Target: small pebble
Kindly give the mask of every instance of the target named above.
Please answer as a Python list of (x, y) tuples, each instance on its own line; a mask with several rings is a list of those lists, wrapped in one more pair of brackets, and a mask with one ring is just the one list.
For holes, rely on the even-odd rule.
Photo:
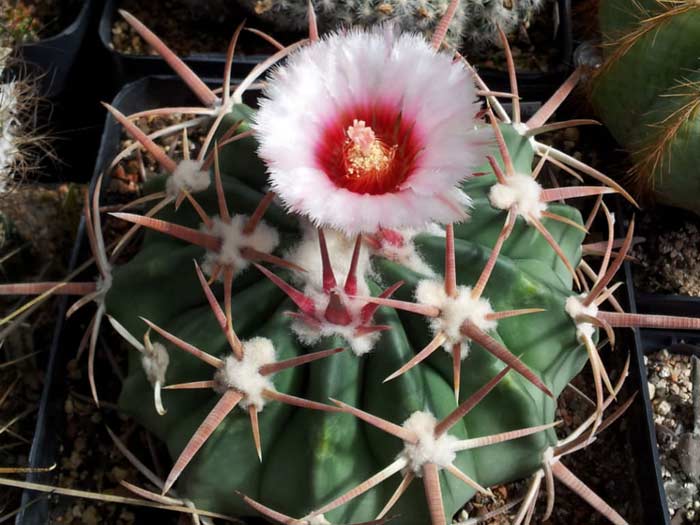
[(663, 416), (669, 414), (671, 410), (671, 406), (669, 402), (667, 401), (663, 401), (657, 405), (657, 413)]

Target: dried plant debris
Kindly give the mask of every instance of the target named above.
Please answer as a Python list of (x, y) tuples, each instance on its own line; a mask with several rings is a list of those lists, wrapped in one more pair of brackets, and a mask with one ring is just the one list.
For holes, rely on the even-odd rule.
[(632, 254), (638, 259), (640, 264), (635, 265), (634, 285), (641, 291), (653, 293), (674, 293), (700, 297), (700, 221), (696, 215), (676, 209), (658, 207), (642, 215), (639, 226), (639, 235), (645, 238), (645, 242), (635, 247)]
[(648, 380), (661, 463), (661, 469), (668, 505), (674, 524), (700, 523), (700, 494), (699, 489), (700, 459), (694, 444), (699, 429), (694, 413), (699, 407), (694, 407), (693, 398), (700, 396), (700, 384), (693, 380), (695, 373), (692, 356), (672, 353), (665, 349), (647, 357)]
[[(38, 404), (42, 385), (42, 377), (37, 365), (38, 356), (32, 349), (34, 341), (21, 337), (13, 339), (5, 338), (0, 334), (0, 474), (9, 474), (27, 467), (32, 435), (35, 423), (36, 408)], [(0, 517), (19, 506), (20, 495), (18, 491), (0, 490)]]

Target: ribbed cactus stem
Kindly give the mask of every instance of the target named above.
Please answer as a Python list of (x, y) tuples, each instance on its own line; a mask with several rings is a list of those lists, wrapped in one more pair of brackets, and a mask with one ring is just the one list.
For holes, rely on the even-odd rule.
[(696, 146), (700, 138), (700, 77), (697, 61), (700, 45), (694, 37), (700, 30), (700, 4), (694, 1), (672, 2), (655, 2), (645, 1), (631, 4), (622, 0), (604, 0), (600, 6), (600, 19), (603, 42), (604, 61), (595, 76), (592, 87), (592, 99), (598, 113), (618, 141), (630, 151), (633, 163), (630, 173), (631, 188), (647, 200), (654, 199), (700, 213), (700, 179), (696, 167), (700, 161), (700, 151)]

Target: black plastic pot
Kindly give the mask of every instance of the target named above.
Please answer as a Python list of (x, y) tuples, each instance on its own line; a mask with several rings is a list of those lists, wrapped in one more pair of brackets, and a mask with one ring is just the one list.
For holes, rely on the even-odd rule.
[[(60, 462), (59, 448), (60, 438), (63, 434), (63, 408), (67, 393), (63, 373), (69, 360), (74, 357), (78, 339), (73, 323), (66, 323), (65, 316), (69, 298), (63, 297), (58, 300), (54, 333), (46, 366), (45, 378), (29, 460), (29, 466), (36, 468), (49, 466)], [(193, 103), (194, 99), (182, 82), (172, 77), (146, 78), (125, 86), (113, 100), (112, 105), (123, 113), (128, 114), (162, 105), (185, 105)], [(91, 193), (97, 178), (107, 167), (117, 152), (120, 143), (121, 127), (109, 114), (106, 119), (90, 188)], [(42, 494), (27, 490), (22, 497), (23, 510), (17, 516), (16, 525), (44, 525), (49, 522), (49, 502), (45, 496), (33, 501)], [(69, 271), (76, 267), (80, 260), (81, 248), (85, 243), (85, 224), (82, 218), (71, 258)], [(27, 475), (26, 481), (37, 483), (53, 483), (54, 473), (33, 473)], [(103, 188), (109, 185), (109, 173), (105, 173)]]
[[(520, 97), (526, 100), (539, 100), (543, 101), (549, 98), (559, 86), (573, 70), (573, 60), (574, 42), (573, 37), (571, 0), (557, 0), (559, 18), (558, 23), (558, 30), (554, 45), (560, 50), (561, 60), (552, 70), (546, 73), (538, 72), (518, 71), (517, 75)], [(510, 86), (507, 72), (503, 70), (483, 67), (477, 67), (478, 72), (490, 89), (500, 91), (510, 91)]]
[[(163, 59), (158, 56), (142, 55), (128, 55), (114, 50), (111, 43), (113, 22), (118, 15), (119, 0), (106, 0), (104, 3), (98, 29), (100, 41), (107, 52), (112, 66), (111, 73), (113, 85), (121, 87), (125, 84), (146, 76), (163, 75), (172, 75), (172, 70)], [(225, 59), (224, 48), (221, 53), (198, 54), (185, 57), (181, 57), (188, 66), (202, 78), (219, 78), (223, 76)], [(234, 63), (233, 70), (237, 76), (245, 76), (256, 64), (265, 59), (268, 55), (251, 55), (243, 56), (239, 55), (234, 57)]]
[[(670, 525), (669, 514), (663, 483), (653, 415), (647, 382), (647, 371), (644, 358), (645, 351), (650, 353), (653, 340), (646, 333), (659, 331), (634, 329), (624, 337), (625, 345), (631, 352), (631, 365), (629, 381), (638, 392), (636, 401), (630, 408), (631, 416), (636, 422), (636, 430), (629, 435), (635, 452), (638, 482), (643, 495), (644, 515), (648, 525)], [(625, 262), (624, 271), (628, 308), (629, 313), (638, 313), (635, 298), (630, 265)], [(656, 345), (655, 350), (660, 349)]]
[[(37, 415), (37, 419), (28, 461), (30, 468), (44, 468), (57, 463), (58, 434), (61, 430), (61, 418), (65, 396), (65, 385), (60, 379), (59, 371), (64, 369), (69, 355), (75, 355), (75, 339), (66, 327), (65, 315), (68, 307), (68, 297), (59, 297), (54, 311), (56, 322), (46, 363), (42, 393)], [(25, 491), (22, 496), (22, 509), (16, 517), (15, 525), (43, 525), (48, 523), (48, 499), (34, 492)], [(78, 265), (85, 234), (85, 220), (81, 218), (67, 272), (72, 272)], [(53, 476), (49, 473), (29, 473), (25, 481), (36, 483), (49, 483)]]
[[(634, 329), (631, 341), (634, 347), (632, 378), (639, 386), (639, 402), (635, 403), (635, 410), (642, 411), (637, 435), (638, 447), (650, 461), (646, 464), (639, 462), (639, 474), (640, 482), (644, 483), (645, 507), (648, 523), (658, 525), (670, 525), (671, 523), (661, 471), (653, 411), (648, 389), (648, 375), (644, 356), (667, 348), (672, 353), (700, 355), (700, 334), (696, 331), (641, 329)], [(634, 287), (632, 263), (627, 261), (623, 264), (627, 297), (630, 313), (638, 313), (700, 317), (700, 299), (676, 295), (646, 294), (637, 294)], [(628, 221), (618, 221), (618, 235), (622, 235), (628, 225)], [(621, 199), (618, 199), (617, 216), (626, 216)]]
[(695, 297), (672, 294), (662, 294), (640, 293), (635, 292), (638, 308), (640, 313), (655, 313), (669, 315), (674, 315), (696, 317), (700, 317), (700, 297)]
[[(638, 336), (638, 344), (642, 355), (648, 355), (667, 348), (669, 353), (684, 355), (694, 355), (700, 358), (700, 334), (693, 332), (658, 330), (640, 330)], [(654, 429), (653, 445), (656, 463), (658, 490), (661, 500), (661, 508), (664, 515), (657, 517), (659, 525), (670, 525), (671, 521), (666, 498), (666, 494), (660, 472), (659, 453)], [(654, 415), (651, 403), (648, 397), (648, 389), (644, 382), (645, 402), (645, 413), (648, 423), (654, 428)], [(642, 371), (644, 375), (643, 379), (646, 381), (647, 368), (644, 366)]]
[(54, 36), (35, 43), (26, 44), (20, 47), (20, 52), (23, 59), (37, 74), (41, 75), (42, 95), (49, 98), (54, 98), (58, 96), (64, 91), (69, 74), (74, 65), (75, 61), (88, 28), (90, 17), (95, 5), (95, 0), (84, 0), (83, 5), (74, 21), (60, 33)]
[[(671, 521), (662, 476), (654, 420), (654, 415), (647, 386), (647, 369), (644, 362), (644, 356), (665, 349), (672, 353), (700, 356), (700, 334), (695, 331), (678, 331), (643, 329), (634, 331), (634, 338), (640, 384), (640, 395), (643, 399), (644, 417), (651, 439), (644, 435), (644, 442), (649, 441), (654, 464), (648, 466), (649, 477), (654, 479), (657, 490), (652, 490), (654, 484), (651, 479), (647, 493), (656, 503), (658, 499), (658, 510), (654, 513), (656, 522), (660, 525), (670, 525)], [(649, 294), (644, 296), (645, 302), (639, 304), (639, 309), (632, 310), (641, 313), (653, 313), (669, 315), (700, 316), (700, 301), (685, 296), (666, 296)], [(627, 284), (633, 298), (634, 292), (631, 276), (632, 270), (630, 264), (626, 264)]]
[[(553, 70), (547, 73), (533, 72), (518, 72), (518, 78), (521, 98), (528, 100), (546, 100), (572, 70), (574, 48), (571, 15), (571, 0), (557, 0), (559, 17), (557, 37), (554, 44), (561, 51), (561, 62), (555, 66)], [(144, 55), (128, 55), (115, 51), (111, 44), (111, 30), (117, 11), (119, 0), (107, 0), (104, 5), (99, 26), (99, 35), (103, 46), (109, 54), (112, 66), (113, 83), (118, 86), (145, 76), (156, 75), (168, 75), (173, 72), (161, 57)], [(223, 48), (221, 53), (198, 54), (180, 58), (201, 77), (216, 78), (223, 74), (225, 57)], [(509, 90), (509, 85), (507, 71), (479, 66), (478, 72), (492, 90)], [(269, 56), (264, 54), (235, 55), (233, 68), (237, 76), (244, 76), (257, 64)]]
[[(628, 411), (626, 417), (631, 422), (629, 438), (636, 459), (635, 463), (637, 480), (642, 497), (644, 521), (645, 525), (669, 525), (669, 515), (661, 475), (660, 464), (653, 417), (647, 384), (647, 372), (645, 364), (643, 339), (639, 329), (622, 330), (620, 348), (628, 349), (631, 354), (631, 365), (626, 389), (637, 392), (637, 398)], [(631, 269), (629, 263), (624, 263), (625, 294), (623, 305), (629, 313), (638, 313), (633, 286)], [(617, 224), (618, 234), (628, 227), (628, 220), (619, 220)], [(626, 217), (620, 198), (616, 208), (618, 217)]]

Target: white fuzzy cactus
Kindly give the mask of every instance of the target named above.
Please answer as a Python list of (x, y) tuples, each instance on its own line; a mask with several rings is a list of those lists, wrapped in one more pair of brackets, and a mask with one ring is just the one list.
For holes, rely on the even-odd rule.
[(8, 191), (16, 181), (22, 178), (28, 172), (35, 168), (37, 157), (37, 152), (45, 151), (46, 136), (37, 132), (34, 125), (34, 119), (38, 101), (35, 84), (31, 80), (21, 76), (14, 71), (10, 72), (12, 57), (12, 49), (0, 47), (0, 195)]
[[(391, 20), (395, 21), (402, 31), (416, 32), (428, 36), (432, 34), (441, 18), (445, 14), (450, 0), (312, 0), (321, 30), (358, 25), (365, 27)], [(449, 45), (460, 47), (463, 40), (470, 48), (478, 48), (499, 41), (498, 27), (508, 34), (513, 32), (523, 23), (529, 20), (534, 12), (541, 6), (544, 0), (470, 0), (461, 3), (450, 24), (446, 40)], [(302, 30), (307, 24), (308, 0), (238, 0), (240, 4), (260, 18), (273, 24), (278, 30)]]

